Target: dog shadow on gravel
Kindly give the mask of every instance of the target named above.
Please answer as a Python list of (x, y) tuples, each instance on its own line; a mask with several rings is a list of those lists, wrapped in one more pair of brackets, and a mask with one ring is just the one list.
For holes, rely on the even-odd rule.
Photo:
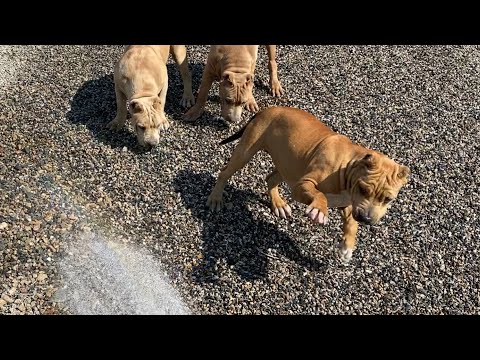
[[(113, 148), (126, 147), (135, 152), (144, 152), (143, 148), (138, 145), (134, 132), (125, 127), (119, 131), (112, 131), (105, 127), (116, 115), (116, 102), (113, 77), (113, 73), (95, 79), (86, 81), (77, 91), (71, 100), (70, 109), (66, 115), (67, 119), (74, 124), (82, 124), (86, 126), (97, 140)], [(166, 64), (169, 78), (169, 85), (166, 102), (165, 111), (167, 118), (171, 121), (173, 126), (182, 122), (182, 116), (186, 110), (179, 104), (183, 93), (183, 85), (179, 71), (176, 64)], [(193, 124), (185, 123), (189, 125), (200, 126), (207, 126), (222, 130), (227, 126), (222, 120), (217, 120), (214, 115), (206, 110), (200, 119)], [(195, 94), (200, 82), (198, 78), (203, 70), (203, 64), (190, 64), (190, 70), (192, 74), (193, 90)]]
[(240, 190), (228, 185), (225, 189), (225, 199), (227, 203), (231, 201), (231, 209), (224, 208), (221, 212), (213, 213), (205, 206), (206, 200), (215, 183), (214, 177), (207, 172), (198, 173), (188, 170), (181, 170), (174, 179), (174, 187), (176, 192), (180, 193), (183, 204), (191, 211), (192, 215), (201, 220), (203, 227), (202, 233), (203, 243), (203, 261), (195, 267), (192, 272), (194, 280), (201, 283), (208, 282), (214, 282), (219, 279), (216, 262), (223, 257), (239, 276), (246, 280), (264, 278), (266, 275), (269, 258), (268, 249), (273, 248), (298, 264), (312, 271), (324, 270), (325, 265), (314, 259), (302, 254), (296, 242), (286, 233), (279, 230), (275, 224), (271, 224), (254, 218), (253, 214), (247, 209), (247, 203), (263, 202), (261, 198), (252, 191)]
[(67, 119), (74, 124), (82, 124), (87, 127), (94, 137), (100, 142), (113, 148), (126, 147), (134, 151), (141, 151), (141, 147), (138, 146), (135, 134), (125, 127), (119, 131), (112, 131), (105, 127), (116, 116), (116, 103), (114, 85), (113, 74), (109, 74), (96, 79), (86, 81), (77, 91), (71, 100), (70, 109), (67, 114)]

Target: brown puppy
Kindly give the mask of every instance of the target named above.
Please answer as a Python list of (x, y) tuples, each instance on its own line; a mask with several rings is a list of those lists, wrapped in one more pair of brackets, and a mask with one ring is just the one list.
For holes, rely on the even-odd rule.
[[(253, 88), (255, 67), (257, 59), (258, 45), (212, 45), (210, 49), (206, 65), (204, 70), (196, 104), (184, 115), (184, 120), (193, 121), (197, 119), (202, 115), (209, 91), (214, 80), (220, 81), (219, 95), (221, 104), (221, 112), (224, 119), (231, 122), (238, 122), (241, 118), (242, 110), (244, 106), (252, 112), (259, 109), (252, 92)], [(267, 45), (269, 61), (270, 85), (273, 96), (282, 96), (283, 90), (278, 79), (277, 70), (277, 65), (275, 60), (276, 52), (276, 45)]]
[(188, 108), (194, 104), (194, 97), (192, 92), (191, 77), (189, 70), (186, 49), (185, 45), (132, 45), (127, 47), (122, 57), (116, 64), (114, 71), (115, 88), (117, 107), (117, 116), (107, 125), (111, 130), (118, 130), (124, 126), (127, 116), (127, 103), (128, 99), (130, 112), (139, 144), (146, 147), (156, 146), (159, 142), (160, 131), (168, 128), (169, 124), (164, 112), (165, 103), (168, 86), (168, 77), (166, 65), (170, 52), (179, 68), (183, 82), (184, 90), (181, 105)]
[(244, 128), (221, 143), (222, 144), (241, 138), (228, 164), (220, 173), (216, 184), (207, 201), (211, 210), (220, 210), (223, 204), (223, 190), (229, 178), (246, 164), (257, 151), (266, 150), (271, 156), (275, 167), (273, 172), (267, 176), (268, 189), (271, 200), (271, 206), (276, 215), (285, 218), (291, 215), (291, 207), (279, 196), (278, 186), (283, 180), (290, 186), (293, 199), (307, 205), (306, 213), (315, 223), (328, 224), (328, 208), (340, 208), (343, 219), (343, 235), (339, 253), (342, 260), (348, 262), (351, 258), (355, 246), (358, 222), (375, 224), (382, 218), (402, 187), (407, 181), (410, 171), (408, 167), (400, 165), (383, 154), (352, 143), (347, 137), (334, 132), (311, 114), (300, 109), (284, 107), (270, 107), (256, 114)]

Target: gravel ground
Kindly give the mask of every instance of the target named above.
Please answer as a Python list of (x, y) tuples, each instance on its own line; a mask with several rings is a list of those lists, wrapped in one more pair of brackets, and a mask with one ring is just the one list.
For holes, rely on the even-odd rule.
[[(219, 120), (218, 85), (212, 89), (204, 116), (195, 124), (182, 123), (178, 103), (181, 97), (181, 77), (171, 61), (169, 65), (170, 85), (166, 111), (172, 122), (159, 147), (148, 153), (138, 148), (131, 127), (115, 134), (103, 128), (116, 115), (112, 75), (113, 67), (123, 48), (119, 46), (0, 47), (0, 192), (0, 314), (33, 314), (91, 313), (91, 309), (72, 306), (65, 289), (76, 285), (90, 266), (70, 259), (89, 241), (103, 241), (97, 246), (126, 249), (123, 254), (139, 251), (148, 272), (158, 267), (187, 305), (174, 306), (178, 313), (217, 314), (480, 314), (478, 245), (479, 227), (480, 81), (480, 46), (278, 46), (278, 73), (286, 94), (278, 100), (267, 94), (268, 74), (266, 50), (260, 47), (255, 93), (260, 109), (270, 105), (295, 106), (314, 113), (335, 130), (410, 167), (412, 178), (379, 226), (360, 226), (358, 247), (349, 266), (343, 266), (335, 255), (335, 246), (341, 235), (340, 215), (330, 209), (330, 224), (324, 228), (313, 225), (303, 214), (304, 205), (291, 202), (294, 218), (280, 221), (270, 213), (264, 178), (273, 166), (268, 156), (260, 153), (232, 179), (226, 189), (227, 209), (221, 214), (209, 214), (204, 204), (218, 173), (228, 159), (235, 143), (219, 147), (218, 142), (238, 129), (242, 124), (228, 126)], [(117, 287), (136, 293), (119, 305), (103, 307), (96, 312), (157, 313), (155, 299), (144, 305), (140, 288), (158, 287), (153, 279), (140, 276), (142, 287), (117, 276), (109, 289), (110, 297)], [(194, 89), (198, 88), (208, 46), (188, 46)], [(76, 273), (65, 270), (77, 263)], [(283, 192), (289, 200), (288, 188), (282, 187)]]

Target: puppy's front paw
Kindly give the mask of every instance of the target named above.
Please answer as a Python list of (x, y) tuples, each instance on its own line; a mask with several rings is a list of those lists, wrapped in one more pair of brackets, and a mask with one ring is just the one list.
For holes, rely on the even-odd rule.
[(183, 119), (183, 120), (188, 121), (194, 121), (198, 119), (202, 114), (204, 109), (194, 106), (184, 114)]
[(328, 216), (321, 211), (317, 208), (311, 207), (309, 205), (305, 211), (305, 213), (309, 216), (311, 220), (315, 222), (323, 225), (327, 225), (328, 221)]
[(169, 122), (166, 118), (164, 119), (160, 122), (159, 128), (162, 132), (163, 131), (167, 130), (170, 126), (170, 123)]
[(120, 120), (122, 119), (115, 118), (115, 119), (108, 123), (106, 127), (111, 130), (117, 131), (121, 129), (125, 124), (125, 121)]
[(251, 98), (246, 104), (245, 106), (249, 111), (254, 112), (258, 112), (259, 110), (258, 104), (256, 102), (254, 98)]
[(292, 213), (290, 206), (287, 204), (283, 205), (285, 206), (280, 207), (276, 207), (274, 208), (274, 212), (277, 217), (282, 217), (280, 218), (286, 219), (287, 217), (291, 217)]
[(271, 206), (272, 210), (276, 216), (285, 219), (288, 217), (291, 217), (292, 213), (292, 211), (289, 205), (280, 197), (275, 197), (274, 195), (271, 200)]
[(222, 209), (223, 205), (223, 194), (221, 194), (219, 195), (212, 192), (208, 198), (206, 204), (209, 207), (210, 211), (219, 211)]
[(353, 249), (349, 248), (345, 248), (347, 247), (343, 244), (340, 244), (339, 248), (338, 249), (338, 254), (340, 259), (344, 264), (348, 264), (350, 261), (352, 257), (353, 251)]
[(270, 84), (272, 95), (275, 97), (280, 97), (282, 94), (283, 96), (284, 91), (279, 81), (277, 79)]
[(181, 105), (185, 108), (191, 108), (195, 103), (195, 99), (193, 94), (191, 93), (184, 93), (181, 101)]

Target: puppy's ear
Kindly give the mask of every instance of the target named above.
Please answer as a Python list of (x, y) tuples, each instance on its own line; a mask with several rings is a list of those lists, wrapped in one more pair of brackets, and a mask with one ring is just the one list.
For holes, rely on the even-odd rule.
[(137, 113), (142, 111), (144, 109), (138, 100), (132, 100), (131, 102), (130, 100), (129, 106), (131, 110), (132, 113)]
[(405, 184), (408, 180), (408, 178), (410, 174), (410, 169), (406, 166), (400, 165), (399, 168), (398, 175), (397, 173), (398, 178), (404, 182)]
[(228, 83), (233, 86), (234, 82), (234, 80), (233, 73), (229, 71), (225, 71), (222, 75), (222, 80)]
[(363, 157), (362, 161), (368, 169), (372, 169), (375, 165), (376, 164), (376, 160), (374, 154), (370, 153), (368, 153)]

